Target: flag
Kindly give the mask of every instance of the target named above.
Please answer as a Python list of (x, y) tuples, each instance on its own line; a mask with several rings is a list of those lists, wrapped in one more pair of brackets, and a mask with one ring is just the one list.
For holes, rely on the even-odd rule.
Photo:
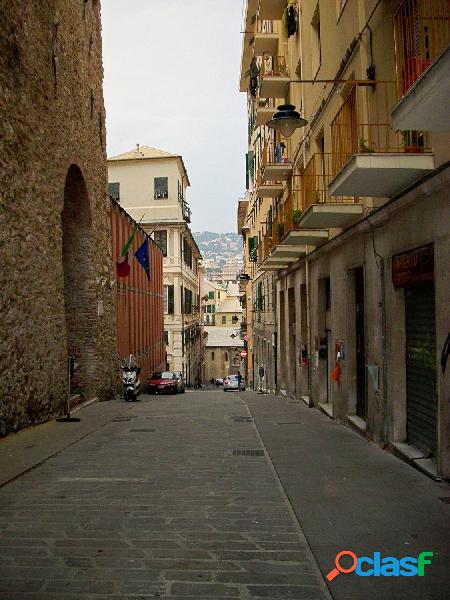
[(136, 258), (140, 264), (144, 269), (146, 273), (148, 280), (150, 280), (150, 269), (149, 252), (149, 248), (148, 239), (147, 237), (135, 253)]
[(130, 272), (130, 260), (131, 246), (135, 235), (137, 230), (137, 225), (132, 232), (128, 240), (123, 248), (120, 256), (116, 264), (117, 273), (118, 277), (127, 277)]

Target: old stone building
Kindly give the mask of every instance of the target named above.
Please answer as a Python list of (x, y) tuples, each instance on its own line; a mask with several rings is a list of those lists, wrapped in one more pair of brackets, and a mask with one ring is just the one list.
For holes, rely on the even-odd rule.
[(0, 342), (0, 430), (2, 434), (42, 421), (63, 410), (67, 392), (67, 358), (70, 351), (77, 355), (77, 381), (82, 397), (108, 399), (113, 394), (116, 356), (114, 309), (111, 293), (112, 270), (105, 144), (105, 117), (102, 90), (101, 34), (100, 3), (96, 0), (30, 0), (26, 2), (13, 0), (0, 3), (1, 34), (0, 39), (0, 251), (2, 266), (0, 273), (0, 309), (2, 316)]

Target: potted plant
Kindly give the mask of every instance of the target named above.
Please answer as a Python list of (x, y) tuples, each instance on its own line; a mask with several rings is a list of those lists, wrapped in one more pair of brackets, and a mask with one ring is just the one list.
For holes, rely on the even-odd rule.
[(362, 138), (359, 139), (359, 144), (360, 152), (363, 153), (370, 153), (374, 152), (373, 148), (371, 148), (368, 144), (366, 139)]
[(406, 153), (416, 153), (420, 152), (419, 137), (419, 133), (416, 131), (403, 130), (405, 131), (401, 131), (401, 145)]
[(298, 209), (294, 209), (293, 212), (293, 223), (295, 227), (297, 227), (302, 215), (302, 211)]

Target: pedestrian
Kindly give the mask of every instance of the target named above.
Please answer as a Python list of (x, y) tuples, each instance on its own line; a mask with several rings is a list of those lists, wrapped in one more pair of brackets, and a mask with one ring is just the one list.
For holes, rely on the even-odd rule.
[(237, 376), (238, 386), (240, 390), (241, 386), (241, 385), (243, 378), (239, 371), (238, 370)]

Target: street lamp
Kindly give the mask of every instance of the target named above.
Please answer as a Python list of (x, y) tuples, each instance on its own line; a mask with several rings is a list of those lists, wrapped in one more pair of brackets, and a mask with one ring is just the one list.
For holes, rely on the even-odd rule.
[(271, 120), (267, 122), (267, 126), (273, 128), (287, 138), (291, 136), (297, 128), (302, 127), (307, 124), (307, 120), (301, 117), (299, 113), (295, 110), (295, 106), (290, 104), (285, 104), (277, 107), (277, 112), (273, 115)]

